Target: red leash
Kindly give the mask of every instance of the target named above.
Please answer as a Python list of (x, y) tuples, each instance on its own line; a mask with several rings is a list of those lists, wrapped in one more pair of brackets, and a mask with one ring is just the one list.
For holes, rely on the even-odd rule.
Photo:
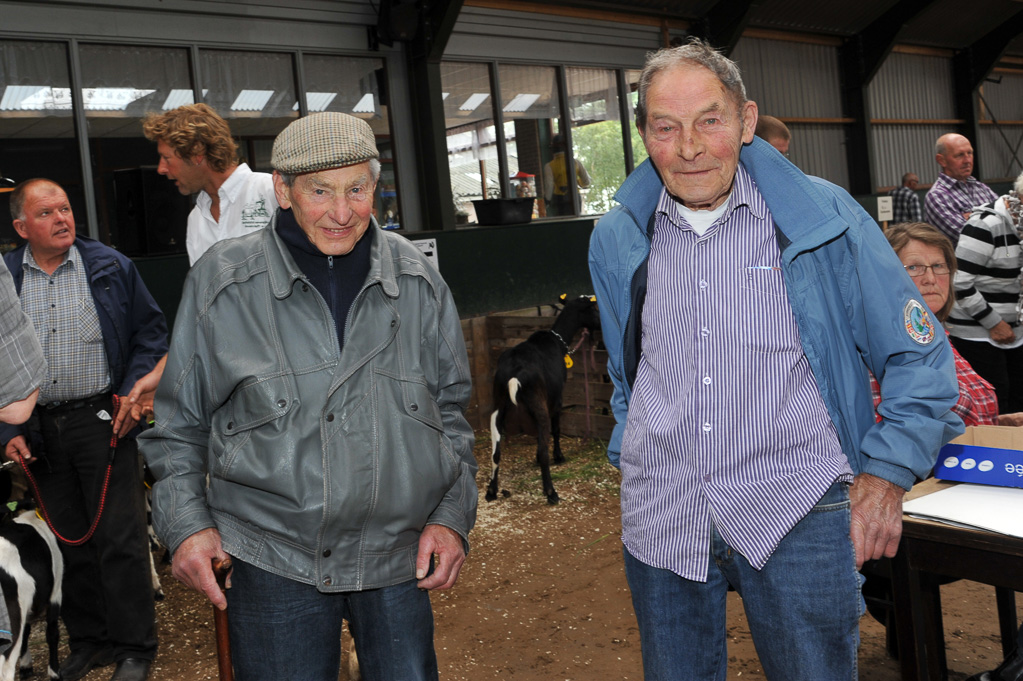
[[(88, 541), (93, 535), (101, 518), (105, 505), (114, 456), (118, 443), (118, 437), (116, 432), (112, 432), (107, 468), (102, 487), (98, 508), (94, 519), (88, 531), (82, 538), (75, 540), (70, 540), (66, 538), (56, 529), (48, 513), (38, 486), (24, 459), (19, 457), (20, 463), (37, 501), (41, 515), (58, 540), (70, 546), (79, 546)], [(114, 417), (119, 410), (120, 395), (112, 394)]]

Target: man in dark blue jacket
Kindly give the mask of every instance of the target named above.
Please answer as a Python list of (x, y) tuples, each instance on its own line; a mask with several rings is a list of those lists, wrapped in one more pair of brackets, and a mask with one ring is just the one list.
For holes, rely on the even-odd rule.
[[(113, 433), (113, 418), (118, 413), (114, 396), (126, 395), (168, 350), (166, 321), (131, 261), (106, 245), (76, 235), (73, 214), (64, 189), (47, 179), (33, 179), (20, 184), (12, 193), (10, 202), (14, 228), (29, 243), (4, 256), (25, 311), (32, 321), (49, 366), (35, 411), (25, 428), (4, 427), (0, 432), (7, 459), (29, 463), (50, 520), (63, 538), (74, 541), (86, 535), (100, 507), (103, 514), (90, 539), (79, 545), (61, 544), (65, 563), (62, 615), (69, 634), (71, 653), (59, 670), (65, 681), (79, 679), (95, 667), (118, 663), (111, 681), (145, 681), (157, 647), (143, 492), (138, 455), (130, 417)], [(116, 441), (116, 453), (110, 462), (109, 453)], [(103, 486), (109, 468), (109, 485)]]

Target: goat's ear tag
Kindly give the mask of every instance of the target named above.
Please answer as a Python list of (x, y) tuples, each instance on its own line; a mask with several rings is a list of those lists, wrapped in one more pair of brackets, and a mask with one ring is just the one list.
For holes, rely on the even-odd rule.
[(570, 356), (567, 353), (564, 357), (564, 361), (565, 363), (566, 369), (571, 369), (574, 363)]
[(567, 293), (561, 293), (558, 300), (565, 301), (567, 297)]

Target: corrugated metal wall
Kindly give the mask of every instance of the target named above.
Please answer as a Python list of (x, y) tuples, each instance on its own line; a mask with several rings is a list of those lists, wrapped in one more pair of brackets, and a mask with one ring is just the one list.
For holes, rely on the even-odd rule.
[[(950, 58), (893, 52), (879, 70), (869, 87), (871, 118), (885, 120), (920, 120), (955, 119), (954, 91)], [(874, 123), (872, 130), (875, 156), (873, 168), (877, 187), (898, 186), (905, 172), (915, 172), (923, 185), (933, 183), (940, 171), (934, 159), (934, 144), (939, 136), (954, 129), (952, 124), (903, 123), (897, 124)]]
[(997, 120), (1000, 124), (981, 124), (978, 148), (978, 160), (984, 177), (990, 179), (1015, 178), (1023, 169), (1023, 89), (1023, 75), (1000, 73), (992, 78), (998, 82), (986, 82), (982, 89), (983, 100), (981, 108), (983, 118)]
[(661, 38), (658, 26), (590, 20), (551, 15), (463, 6), (445, 51), (445, 59), (466, 58), (533, 61), (554, 64), (618, 66), (642, 68), (647, 52), (659, 50)]
[[(842, 118), (842, 112), (837, 47), (755, 38), (742, 38), (731, 55), (741, 69), (748, 97), (757, 103), (760, 113), (783, 118)], [(849, 187), (844, 128), (840, 123), (789, 123), (793, 137), (789, 155), (791, 160), (806, 173), (824, 178), (843, 187)]]

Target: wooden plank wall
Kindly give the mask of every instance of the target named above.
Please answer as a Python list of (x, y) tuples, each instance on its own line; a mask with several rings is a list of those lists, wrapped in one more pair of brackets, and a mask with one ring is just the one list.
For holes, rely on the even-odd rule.
[[(473, 379), (472, 397), (467, 417), (477, 432), (489, 429), (491, 414), (493, 410), (492, 387), (497, 360), (503, 351), (525, 340), (536, 331), (551, 328), (555, 313), (551, 305), (535, 308), (499, 313), (462, 320), (462, 329), (468, 352)], [(568, 370), (568, 377), (563, 396), (562, 434), (569, 436), (608, 439), (615, 422), (610, 410), (612, 388), (606, 369), (607, 355), (598, 331), (572, 355), (574, 366)], [(581, 332), (568, 342), (571, 348), (579, 340)], [(590, 362), (585, 361), (583, 355), (589, 349)], [(587, 409), (587, 388), (589, 393), (589, 409)]]

